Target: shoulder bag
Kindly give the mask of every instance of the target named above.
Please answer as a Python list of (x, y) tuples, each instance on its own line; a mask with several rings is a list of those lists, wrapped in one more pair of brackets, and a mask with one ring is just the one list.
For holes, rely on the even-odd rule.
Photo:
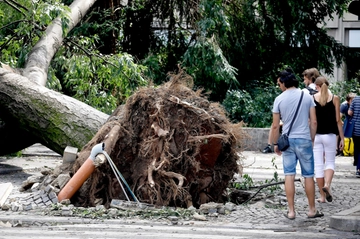
[(278, 140), (277, 142), (278, 148), (281, 151), (285, 151), (290, 145), (289, 146), (288, 135), (289, 135), (293, 124), (298, 112), (303, 96), (304, 92), (302, 90), (301, 95), (296, 111), (289, 128), (288, 132), (281, 135)]

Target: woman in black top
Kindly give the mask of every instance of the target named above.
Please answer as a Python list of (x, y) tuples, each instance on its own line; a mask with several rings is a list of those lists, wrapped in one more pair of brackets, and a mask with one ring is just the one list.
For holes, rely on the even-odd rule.
[(339, 149), (342, 150), (344, 143), (344, 138), (341, 119), (340, 118), (340, 101), (339, 97), (330, 93), (328, 87), (329, 83), (325, 77), (321, 76), (315, 80), (315, 84), (318, 91), (314, 96), (315, 107), (317, 119), (317, 130), (313, 147), (315, 162), (315, 174), (316, 180), (321, 196), (318, 200), (320, 202), (325, 202), (325, 200), (329, 202), (333, 200), (330, 190), (331, 183), (333, 178), (335, 167), (335, 160), (337, 145), (337, 135), (341, 136), (340, 137)]

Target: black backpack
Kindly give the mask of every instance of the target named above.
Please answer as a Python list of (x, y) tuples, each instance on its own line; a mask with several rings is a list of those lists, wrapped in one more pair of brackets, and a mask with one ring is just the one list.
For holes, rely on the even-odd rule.
[(314, 95), (314, 94), (318, 93), (318, 91), (309, 87), (307, 87), (305, 88), (309, 90), (310, 95)]

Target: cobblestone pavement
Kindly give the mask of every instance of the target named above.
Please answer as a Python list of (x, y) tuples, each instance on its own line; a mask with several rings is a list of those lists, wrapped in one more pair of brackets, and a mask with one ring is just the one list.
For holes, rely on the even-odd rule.
[[(295, 182), (296, 188), (295, 204), (296, 206), (296, 219), (291, 221), (283, 217), (286, 212), (286, 199), (282, 183), (280, 186), (282, 190), (277, 190), (273, 197), (266, 197), (256, 201), (252, 200), (249, 204), (236, 206), (236, 209), (229, 214), (215, 214), (212, 216), (207, 216), (206, 221), (202, 222), (197, 221), (195, 224), (210, 226), (248, 229), (267, 229), (276, 228), (276, 230), (309, 232), (307, 231), (324, 232), (331, 232), (330, 234), (339, 235), (334, 238), (360, 238), (359, 232), (340, 232), (329, 228), (330, 215), (352, 208), (360, 203), (360, 179), (355, 177), (355, 169), (352, 165), (352, 157), (336, 157), (336, 171), (331, 188), (333, 196), (333, 202), (329, 203), (316, 203), (316, 207), (326, 215), (322, 218), (308, 219), (306, 215), (307, 211), (307, 203), (304, 188), (300, 182)], [(14, 189), (12, 193), (9, 197), (9, 201), (18, 198), (29, 197), (29, 194), (19, 192), (18, 190), (22, 183), (28, 176), (39, 174), (40, 168), (45, 166), (51, 168), (61, 164), (61, 157), (54, 155), (48, 156), (28, 156), (17, 159), (10, 159), (0, 158), (0, 163), (11, 165), (15, 167), (22, 167), (23, 171), (13, 172), (15, 173), (0, 174), (0, 183), (10, 182), (14, 184)], [(244, 169), (242, 173), (249, 176), (255, 183), (269, 181), (277, 174), (279, 179), (284, 179), (282, 171), (281, 157), (274, 154), (263, 154), (259, 152), (246, 151), (242, 153)], [(90, 223), (95, 220), (87, 219), (56, 217), (47, 217), (38, 211), (34, 210), (16, 212), (0, 210), (0, 218), (8, 218), (13, 220), (13, 227), (17, 220), (24, 220), (33, 218), (34, 225), (47, 225), (52, 222), (77, 223)], [(177, 223), (180, 225), (192, 225), (192, 221), (185, 221)], [(241, 184), (245, 181), (244, 177), (236, 177)], [(169, 220), (159, 219), (158, 222), (168, 224)], [(128, 220), (142, 221), (133, 218)], [(259, 195), (264, 191), (269, 189), (263, 189)], [(128, 219), (120, 219), (124, 222)], [(298, 177), (300, 172), (298, 167)]]
[[(360, 204), (360, 178), (355, 178), (355, 167), (352, 166), (353, 158), (351, 157), (336, 157), (336, 165), (335, 174), (332, 182), (331, 189), (333, 197), (333, 201), (330, 203), (320, 203), (316, 202), (316, 207), (326, 215), (322, 218), (312, 219), (308, 219), (306, 215), (307, 211), (307, 200), (304, 189), (300, 182), (295, 182), (296, 190), (295, 200), (296, 214), (296, 220), (289, 222), (283, 215), (287, 210), (272, 208), (256, 207), (256, 204), (247, 209), (250, 212), (245, 214), (261, 216), (256, 219), (264, 223), (268, 222), (271, 223), (281, 220), (299, 226), (307, 227), (308, 226), (316, 226), (326, 228), (329, 224), (330, 216), (334, 214), (354, 207)], [(245, 151), (243, 154), (246, 159), (243, 163), (246, 165), (250, 163), (250, 166), (244, 168), (244, 173), (248, 174), (256, 180), (271, 179), (273, 171), (277, 171), (280, 179), (284, 179), (283, 170), (281, 163), (281, 156), (277, 156), (276, 154), (265, 154)], [(297, 172), (297, 178), (300, 178), (300, 169), (298, 165)], [(236, 217), (240, 210), (237, 210), (232, 216)], [(320, 196), (317, 186), (316, 187), (316, 192), (317, 196)], [(248, 222), (252, 220), (250, 215), (246, 220)], [(285, 195), (283, 189), (283, 197)], [(274, 165), (278, 168), (276, 170)], [(274, 163), (271, 162), (272, 159)]]

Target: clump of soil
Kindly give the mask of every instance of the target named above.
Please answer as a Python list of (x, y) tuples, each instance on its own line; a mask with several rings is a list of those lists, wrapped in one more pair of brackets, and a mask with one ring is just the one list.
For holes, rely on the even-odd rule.
[[(172, 75), (170, 81), (158, 87), (148, 87), (139, 90), (127, 100), (126, 104), (118, 108), (92, 139), (81, 151), (73, 167), (72, 173), (76, 172), (88, 157), (93, 146), (107, 140), (109, 132), (116, 127), (115, 134), (113, 130), (111, 134), (112, 139), (110, 144), (106, 144), (105, 150), (128, 183), (139, 201), (162, 206), (188, 207), (192, 205), (196, 207), (208, 202), (224, 202), (223, 194), (234, 174), (242, 172), (238, 154), (242, 134), (240, 124), (232, 124), (227, 118), (224, 111), (218, 103), (210, 103), (200, 91), (196, 92), (190, 89), (192, 82), (192, 78), (182, 72), (177, 75)], [(127, 200), (109, 164), (107, 162), (98, 167), (82, 187), (70, 200), (77, 206), (94, 206), (99, 203), (108, 206), (113, 198)]]

